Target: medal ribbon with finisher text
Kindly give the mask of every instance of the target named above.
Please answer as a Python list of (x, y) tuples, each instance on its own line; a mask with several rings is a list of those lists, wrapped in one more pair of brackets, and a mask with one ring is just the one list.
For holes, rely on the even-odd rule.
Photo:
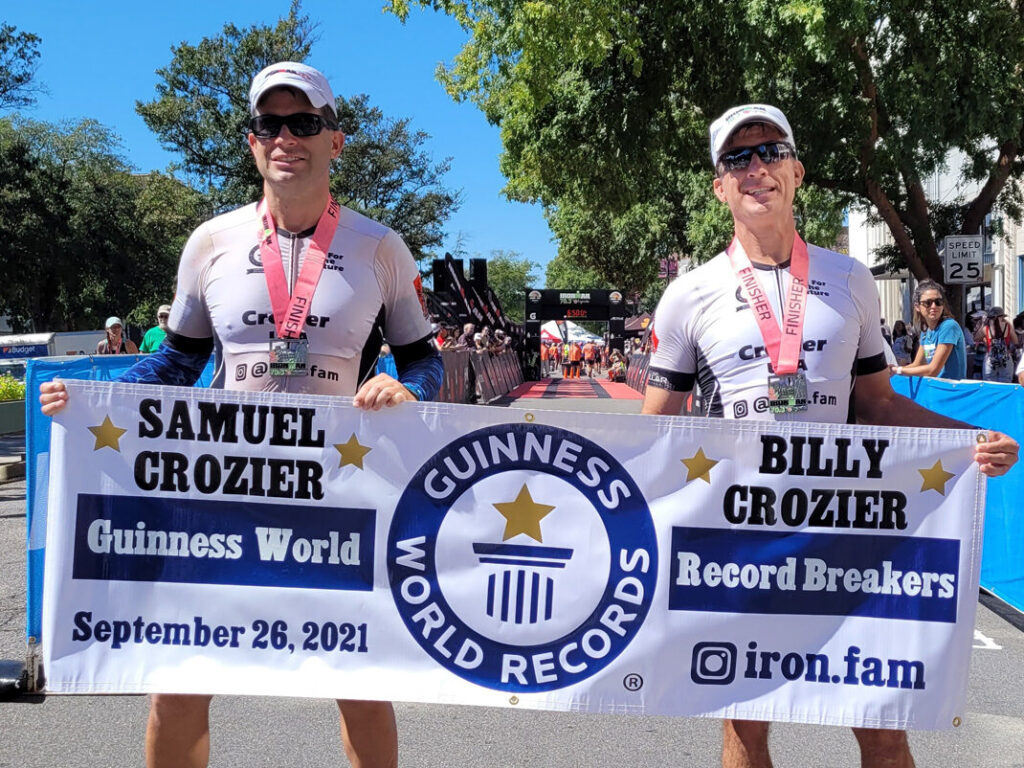
[(740, 283), (741, 290), (753, 312), (775, 373), (779, 376), (798, 373), (808, 289), (809, 260), (807, 246), (800, 236), (796, 233), (790, 260), (791, 285), (783, 301), (783, 317), (781, 328), (769, 301), (757, 278), (756, 273), (738, 239), (734, 237), (726, 251)]
[(282, 339), (298, 339), (311, 308), (312, 299), (325, 264), (327, 251), (334, 236), (339, 219), (340, 205), (330, 196), (326, 207), (319, 219), (314, 232), (300, 272), (290, 296), (286, 278), (275, 224), (265, 199), (260, 202), (257, 212), (262, 224), (259, 246), (278, 337)]

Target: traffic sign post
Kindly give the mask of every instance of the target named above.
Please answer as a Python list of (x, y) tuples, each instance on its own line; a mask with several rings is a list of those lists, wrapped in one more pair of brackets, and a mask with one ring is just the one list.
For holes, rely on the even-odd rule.
[(943, 256), (945, 280), (946, 284), (955, 283), (975, 284), (983, 282), (983, 251), (984, 239), (982, 234), (959, 234), (946, 236), (944, 240), (944, 252)]

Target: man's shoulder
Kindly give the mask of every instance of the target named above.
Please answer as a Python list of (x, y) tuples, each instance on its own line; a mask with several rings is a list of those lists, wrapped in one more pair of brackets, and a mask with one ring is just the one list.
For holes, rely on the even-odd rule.
[(670, 299), (685, 296), (689, 296), (696, 292), (703, 293), (710, 289), (720, 288), (727, 290), (733, 290), (727, 278), (732, 275), (731, 266), (724, 250), (707, 261), (681, 274), (667, 286), (665, 293), (665, 297)]
[(204, 231), (210, 235), (216, 235), (244, 227), (250, 229), (255, 233), (258, 222), (256, 211), (257, 203), (251, 203), (211, 218), (201, 225), (196, 231)]
[(809, 260), (820, 268), (827, 268), (839, 274), (855, 274), (870, 273), (869, 267), (854, 257), (813, 244), (807, 244)]
[(391, 228), (362, 214), (344, 206), (340, 206), (339, 222), (338, 226), (340, 231), (358, 235), (372, 240), (381, 241), (394, 232)]

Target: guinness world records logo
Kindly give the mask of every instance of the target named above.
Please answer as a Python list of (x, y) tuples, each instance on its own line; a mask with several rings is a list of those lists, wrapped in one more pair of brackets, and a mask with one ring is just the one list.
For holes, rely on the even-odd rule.
[(408, 631), (426, 653), (451, 672), (482, 687), (515, 692), (537, 692), (563, 688), (593, 676), (621, 654), (639, 631), (649, 610), (657, 578), (657, 542), (649, 507), (635, 482), (615, 458), (597, 444), (568, 430), (539, 424), (510, 424), (484, 428), (458, 438), (431, 457), (412, 478), (396, 508), (387, 540), (387, 566), (393, 598)]

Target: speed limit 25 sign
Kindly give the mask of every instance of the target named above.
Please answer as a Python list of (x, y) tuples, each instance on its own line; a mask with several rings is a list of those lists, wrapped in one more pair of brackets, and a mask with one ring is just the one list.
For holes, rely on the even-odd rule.
[(981, 283), (983, 276), (983, 235), (948, 235), (944, 241), (944, 270), (946, 283)]

